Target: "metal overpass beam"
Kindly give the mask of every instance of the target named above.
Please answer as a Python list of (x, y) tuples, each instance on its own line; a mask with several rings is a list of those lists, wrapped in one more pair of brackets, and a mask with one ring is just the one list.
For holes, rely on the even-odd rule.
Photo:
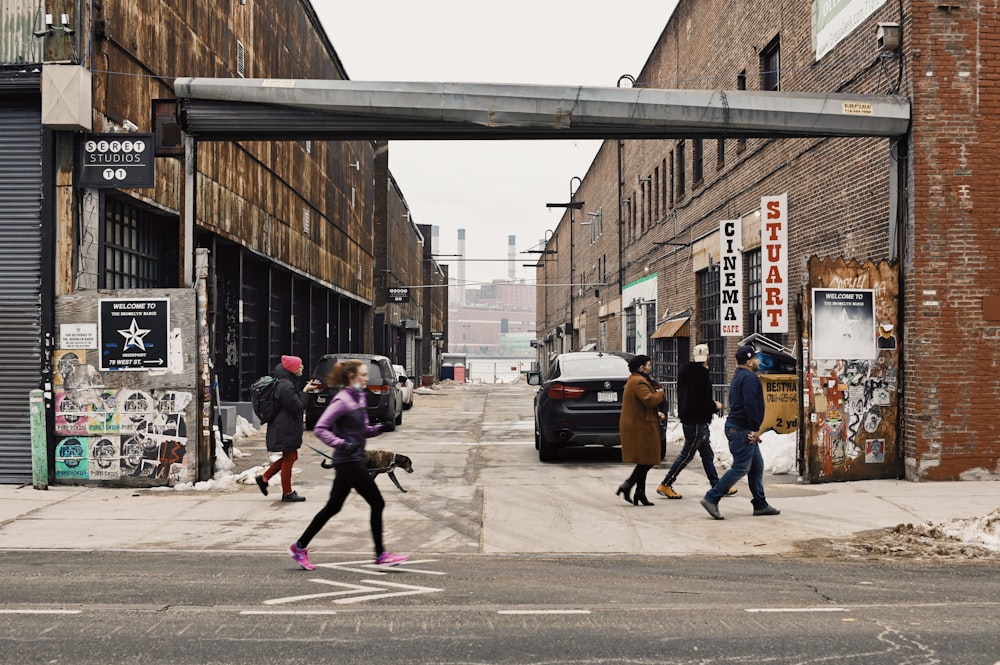
[(185, 131), (200, 140), (305, 139), (347, 140), (369, 138), (400, 140), (547, 139), (643, 139), (694, 138), (891, 137), (906, 134), (910, 123), (910, 101), (905, 97), (820, 93), (678, 90), (535, 85), (448, 83), (378, 82), (323, 80), (178, 78), (173, 86), (181, 102), (181, 124)]

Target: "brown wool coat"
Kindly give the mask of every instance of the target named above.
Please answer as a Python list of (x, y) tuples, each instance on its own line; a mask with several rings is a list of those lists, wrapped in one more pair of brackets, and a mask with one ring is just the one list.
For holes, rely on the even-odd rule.
[(660, 463), (660, 429), (657, 410), (666, 399), (663, 390), (655, 391), (646, 377), (633, 372), (627, 382), (623, 394), (620, 421), (622, 462), (646, 465), (655, 465)]

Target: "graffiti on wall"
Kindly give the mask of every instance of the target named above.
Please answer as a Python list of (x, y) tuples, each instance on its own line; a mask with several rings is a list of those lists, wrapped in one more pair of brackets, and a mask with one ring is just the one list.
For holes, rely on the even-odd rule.
[(55, 365), (55, 478), (67, 480), (115, 480), (128, 477), (175, 481), (185, 480), (188, 442), (185, 412), (192, 399), (192, 393), (167, 389), (147, 391), (129, 387), (115, 388), (106, 386), (101, 372), (88, 362), (88, 350), (59, 350), (54, 353)]
[(899, 344), (897, 339), (898, 283), (896, 267), (883, 262), (860, 264), (810, 259), (812, 335), (803, 342), (808, 361), (804, 396), (810, 436), (807, 446), (809, 473), (813, 480), (844, 480), (899, 476), (897, 437)]

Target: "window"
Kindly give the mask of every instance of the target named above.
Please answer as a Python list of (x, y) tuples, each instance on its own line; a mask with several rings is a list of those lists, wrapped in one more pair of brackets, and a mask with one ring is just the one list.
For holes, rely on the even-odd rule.
[(653, 200), (654, 204), (653, 211), (654, 214), (651, 218), (651, 224), (655, 222), (660, 216), (660, 202), (661, 198), (660, 181), (660, 167), (658, 166), (654, 168), (653, 186), (654, 188)]
[(685, 194), (685, 182), (686, 178), (685, 167), (685, 142), (681, 141), (677, 144), (676, 153), (676, 193), (678, 199), (683, 198)]
[(246, 73), (246, 52), (244, 44), (238, 40), (236, 45), (237, 49), (237, 53), (236, 72), (239, 77), (245, 77)]
[(776, 36), (761, 52), (760, 58), (761, 80), (761, 90), (768, 91), (776, 91), (780, 90), (780, 36)]
[(663, 158), (661, 165), (662, 183), (660, 190), (661, 194), (662, 210), (665, 215), (668, 208), (668, 200), (667, 200), (669, 184), (668, 183), (669, 174), (667, 168), (667, 159)]
[(692, 142), (692, 178), (694, 185), (698, 185), (703, 181), (704, 175), (704, 148), (702, 139), (694, 139)]
[(627, 307), (624, 312), (625, 320), (625, 352), (634, 354), (636, 350), (636, 313), (634, 307)]
[[(740, 72), (737, 78), (737, 90), (741, 90), (743, 91), (747, 90), (747, 75), (745, 70)], [(747, 143), (747, 139), (743, 138), (739, 138), (737, 141), (737, 153), (742, 152), (746, 149)]]
[(103, 248), (100, 287), (107, 289), (136, 288), (176, 288), (179, 284), (178, 277), (178, 223), (176, 217), (162, 215), (132, 204), (123, 199), (107, 196), (104, 200)]
[(708, 344), (710, 351), (710, 363), (709, 368), (713, 386), (721, 386), (714, 389), (716, 400), (725, 403), (724, 394), (727, 381), (725, 369), (726, 348), (725, 339), (721, 335), (720, 278), (720, 265), (716, 264), (697, 273), (698, 291), (698, 299), (699, 343)]
[(757, 249), (746, 253), (747, 274), (748, 282), (747, 298), (748, 330), (749, 334), (761, 332), (762, 300), (761, 281), (762, 259), (761, 249)]
[(675, 203), (675, 182), (674, 178), (675, 166), (675, 161), (674, 152), (672, 151), (668, 154), (669, 164), (669, 206), (672, 209)]
[(649, 354), (653, 362), (652, 375), (663, 384), (667, 392), (668, 398), (667, 408), (676, 413), (677, 402), (676, 393), (676, 386), (679, 370), (688, 361), (690, 340), (686, 337), (666, 337), (651, 340), (652, 349)]

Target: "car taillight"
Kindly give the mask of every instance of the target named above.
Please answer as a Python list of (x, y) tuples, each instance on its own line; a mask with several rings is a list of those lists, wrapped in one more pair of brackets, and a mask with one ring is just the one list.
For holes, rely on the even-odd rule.
[(388, 394), (390, 391), (390, 386), (386, 385), (371, 385), (371, 384), (367, 386), (367, 390), (373, 393), (378, 394)]
[(570, 386), (562, 384), (554, 384), (548, 387), (547, 393), (548, 397), (555, 400), (562, 399), (576, 399), (581, 397), (585, 394), (585, 389), (580, 387)]

